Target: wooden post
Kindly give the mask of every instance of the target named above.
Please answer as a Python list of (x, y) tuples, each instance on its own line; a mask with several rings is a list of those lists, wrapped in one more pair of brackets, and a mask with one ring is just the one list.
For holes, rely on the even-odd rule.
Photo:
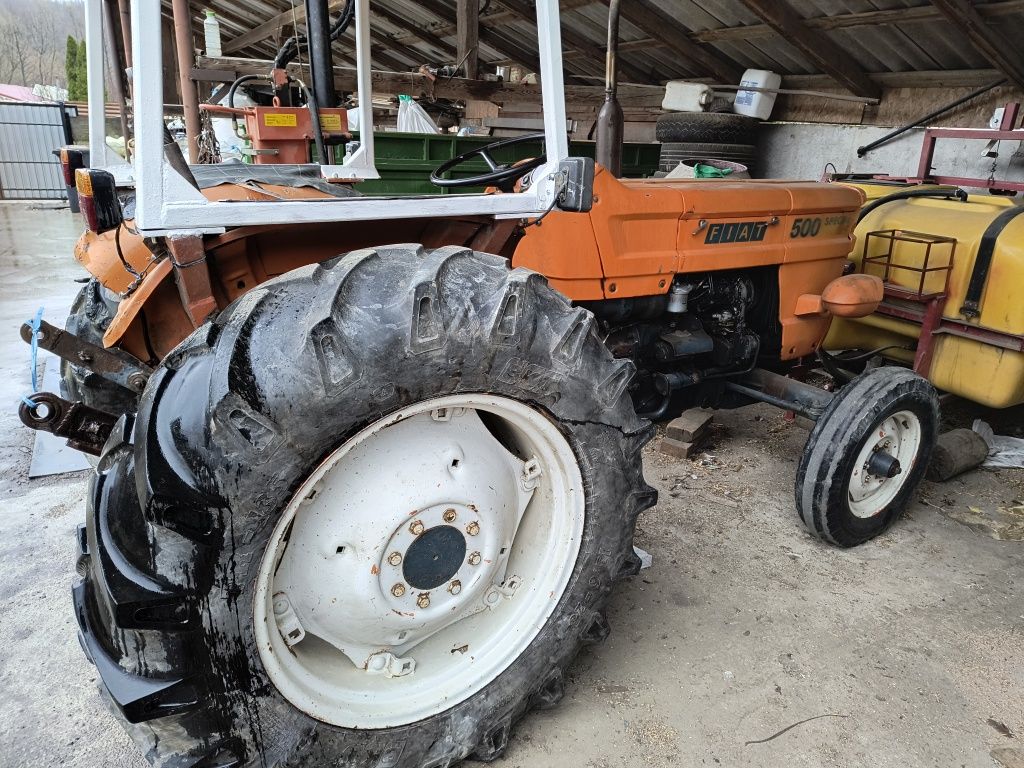
[(199, 153), (198, 143), (201, 130), (200, 121), (198, 93), (195, 81), (191, 77), (191, 71), (195, 62), (195, 52), (189, 0), (172, 0), (172, 6), (180, 92), (183, 108), (188, 148), (189, 162), (193, 164), (198, 163)]
[(479, 15), (480, 5), (479, 0), (457, 0), (457, 50), (458, 60), (463, 63), (464, 76), (468, 79), (478, 79), (478, 67)]

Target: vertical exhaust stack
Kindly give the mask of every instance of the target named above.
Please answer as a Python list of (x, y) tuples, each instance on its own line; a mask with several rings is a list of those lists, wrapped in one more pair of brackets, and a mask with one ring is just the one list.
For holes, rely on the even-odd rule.
[(622, 172), (622, 150), (624, 127), (624, 116), (623, 111), (617, 99), (617, 87), (619, 20), (620, 0), (610, 0), (609, 9), (606, 69), (605, 100), (597, 117), (596, 156), (597, 162), (604, 167), (615, 177), (620, 177)]

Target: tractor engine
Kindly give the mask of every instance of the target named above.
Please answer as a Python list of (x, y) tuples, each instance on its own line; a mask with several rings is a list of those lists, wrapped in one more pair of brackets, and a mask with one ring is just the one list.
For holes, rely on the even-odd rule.
[(645, 418), (661, 419), (698, 405), (715, 404), (722, 391), (721, 382), (725, 377), (750, 371), (763, 358), (778, 360), (781, 332), (777, 319), (778, 289), (775, 267), (678, 275), (666, 295), (583, 303), (598, 319), (604, 341), (615, 357), (633, 359), (638, 369), (631, 392), (637, 412)]

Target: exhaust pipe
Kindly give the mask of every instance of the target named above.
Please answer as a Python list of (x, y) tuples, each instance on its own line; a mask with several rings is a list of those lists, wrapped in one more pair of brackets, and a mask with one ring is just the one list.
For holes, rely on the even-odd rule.
[(596, 161), (617, 178), (622, 174), (622, 148), (624, 128), (624, 113), (617, 99), (618, 44), (620, 0), (610, 0), (609, 7), (606, 67), (605, 100), (597, 116)]

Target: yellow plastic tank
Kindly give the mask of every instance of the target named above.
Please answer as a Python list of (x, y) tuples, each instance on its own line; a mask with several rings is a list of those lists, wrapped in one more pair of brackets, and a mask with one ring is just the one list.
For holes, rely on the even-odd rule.
[[(868, 234), (893, 230), (956, 239), (943, 318), (1002, 333), (997, 343), (945, 333), (934, 335), (934, 351), (928, 377), (937, 388), (994, 408), (1004, 408), (1024, 402), (1024, 354), (1016, 337), (1024, 337), (1024, 213), (1010, 220), (998, 236), (977, 317), (966, 317), (961, 314), (982, 237), (995, 218), (1017, 205), (1012, 199), (986, 195), (970, 195), (966, 202), (936, 198), (905, 199), (886, 203), (866, 215), (856, 228), (856, 247), (851, 257), (861, 271), (867, 249), (868, 260), (884, 256), (890, 246), (885, 238)], [(921, 327), (919, 323), (876, 314), (860, 319), (834, 319), (825, 344), (826, 350), (874, 349), (891, 344), (908, 348), (884, 351), (883, 355), (911, 364)], [(891, 264), (922, 266), (924, 244), (900, 242), (893, 247)], [(921, 274), (907, 270), (891, 269), (887, 282), (917, 293)], [(867, 194), (867, 203), (907, 188), (873, 183), (854, 183)], [(928, 273), (923, 292), (941, 291), (946, 278), (944, 271)], [(945, 264), (943, 244), (934, 245), (929, 265)], [(881, 262), (869, 262), (866, 273), (882, 276)]]

